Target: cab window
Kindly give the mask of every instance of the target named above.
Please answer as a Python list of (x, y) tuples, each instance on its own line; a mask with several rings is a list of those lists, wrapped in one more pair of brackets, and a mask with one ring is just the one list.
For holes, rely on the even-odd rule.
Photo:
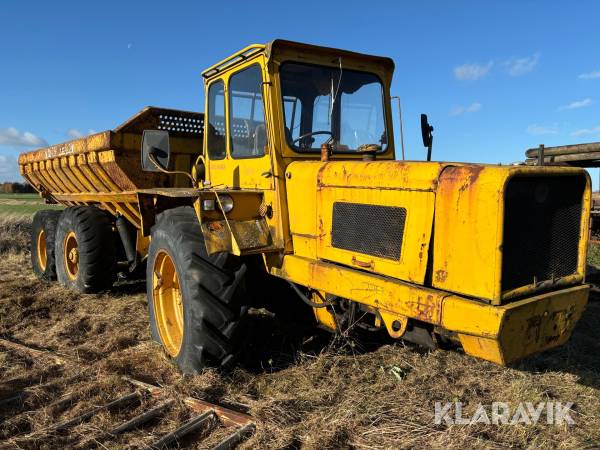
[(343, 69), (341, 60), (339, 67), (329, 67), (291, 62), (286, 62), (281, 66), (280, 73), (283, 107), (285, 119), (285, 134), (289, 147), (298, 152), (318, 152), (322, 143), (333, 140), (338, 152), (356, 152), (365, 146), (376, 145), (381, 153), (387, 149), (388, 141), (386, 128), (383, 85), (377, 75), (372, 73)]
[(231, 76), (229, 83), (230, 119), (229, 127), (230, 133), (230, 150), (232, 158), (240, 158), (259, 157), (264, 155), (267, 139), (262, 92), (262, 76), (260, 67), (255, 64)]
[(207, 138), (207, 146), (209, 158), (213, 160), (225, 158), (226, 153), (225, 110), (225, 106), (224, 85), (223, 81), (219, 80), (211, 84), (208, 91), (208, 125), (206, 130)]

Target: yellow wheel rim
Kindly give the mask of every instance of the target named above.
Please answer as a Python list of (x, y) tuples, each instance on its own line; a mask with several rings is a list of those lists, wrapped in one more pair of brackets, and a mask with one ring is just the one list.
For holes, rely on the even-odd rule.
[(38, 263), (41, 270), (44, 271), (46, 270), (47, 260), (47, 254), (46, 241), (45, 232), (42, 228), (39, 232), (37, 236), (37, 253)]
[(75, 280), (77, 278), (79, 263), (79, 258), (78, 245), (75, 233), (72, 231), (67, 234), (67, 235), (64, 241), (63, 251), (66, 273), (71, 280)]
[(176, 357), (179, 353), (183, 338), (183, 304), (179, 281), (175, 267), (172, 259), (166, 251), (160, 249), (154, 262), (152, 281), (153, 291), (153, 305), (156, 324), (161, 340), (166, 350), (171, 357)]

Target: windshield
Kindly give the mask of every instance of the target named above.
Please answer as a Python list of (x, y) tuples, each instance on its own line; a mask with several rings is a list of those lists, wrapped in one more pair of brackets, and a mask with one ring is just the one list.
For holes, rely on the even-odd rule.
[(337, 152), (352, 152), (366, 145), (375, 144), (385, 151), (387, 144), (383, 99), (383, 88), (378, 77), (374, 74), (344, 69), (340, 59), (340, 67), (333, 68), (296, 63), (285, 63), (280, 70), (287, 143), (297, 151), (319, 151), (321, 144), (332, 138)]

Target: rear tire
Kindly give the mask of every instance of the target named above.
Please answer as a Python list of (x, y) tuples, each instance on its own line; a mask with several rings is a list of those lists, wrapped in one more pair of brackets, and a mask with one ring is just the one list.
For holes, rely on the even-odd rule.
[(30, 248), (32, 269), (38, 278), (51, 281), (56, 279), (55, 248), (55, 240), (57, 224), (62, 211), (50, 210), (43, 210), (35, 213), (32, 220)]
[(245, 283), (246, 267), (238, 257), (225, 253), (208, 256), (197, 217), (193, 209), (189, 207), (179, 207), (164, 212), (158, 216), (156, 224), (153, 228), (147, 263), (147, 290), (150, 325), (153, 338), (161, 344), (183, 373), (194, 374), (207, 367), (231, 368), (239, 359), (244, 347), (248, 310)]
[(112, 216), (105, 212), (93, 206), (77, 206), (64, 209), (58, 221), (55, 244), (56, 269), (58, 281), (64, 286), (72, 290), (84, 293), (91, 293), (109, 289), (116, 279), (117, 266), (115, 237), (112, 224)]

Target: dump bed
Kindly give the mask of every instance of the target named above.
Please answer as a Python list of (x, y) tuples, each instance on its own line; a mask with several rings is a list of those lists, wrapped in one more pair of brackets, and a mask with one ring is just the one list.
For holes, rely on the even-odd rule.
[(168, 130), (170, 135), (171, 157), (174, 161), (174, 169), (189, 172), (202, 150), (203, 114), (163, 108), (147, 107), (116, 128), (78, 139), (21, 154), (19, 158), (20, 173), (44, 198), (67, 205), (94, 204), (114, 214), (120, 213), (136, 226), (140, 226), (141, 220), (137, 203), (139, 190), (162, 188), (190, 188), (190, 180), (183, 175), (170, 175), (160, 172), (143, 172), (141, 168), (141, 141), (143, 131), (147, 129)]

